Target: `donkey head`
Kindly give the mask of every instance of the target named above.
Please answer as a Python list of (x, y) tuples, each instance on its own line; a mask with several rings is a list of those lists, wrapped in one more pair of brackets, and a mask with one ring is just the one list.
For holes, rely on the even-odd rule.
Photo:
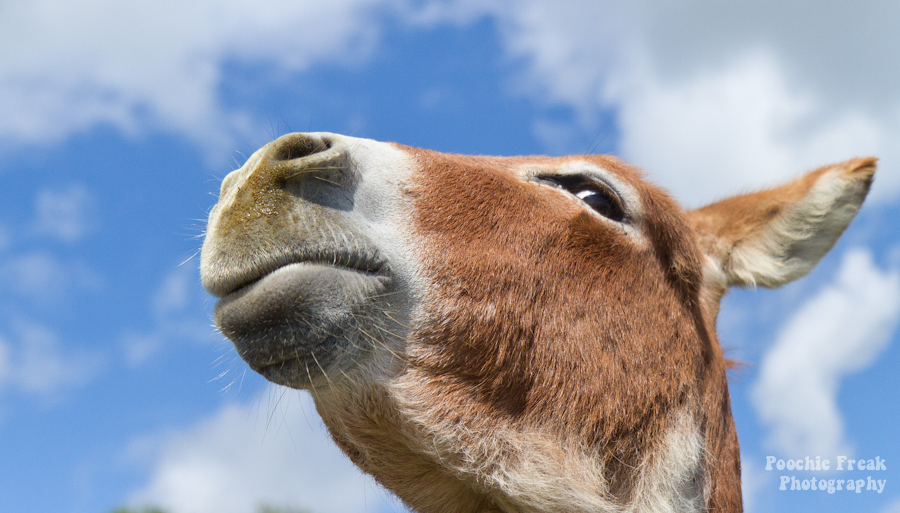
[(739, 511), (741, 506), (739, 449), (731, 414), (723, 355), (714, 330), (719, 301), (730, 285), (777, 286), (806, 274), (831, 247), (859, 209), (871, 182), (876, 160), (858, 159), (819, 169), (781, 187), (729, 199), (686, 213), (663, 191), (645, 182), (639, 172), (612, 157), (478, 157), (451, 155), (332, 134), (287, 134), (262, 148), (223, 181), (219, 202), (211, 212), (201, 265), (204, 287), (221, 299), (215, 309), (215, 322), (253, 369), (275, 383), (310, 391), (335, 441), (354, 462), (418, 511)]

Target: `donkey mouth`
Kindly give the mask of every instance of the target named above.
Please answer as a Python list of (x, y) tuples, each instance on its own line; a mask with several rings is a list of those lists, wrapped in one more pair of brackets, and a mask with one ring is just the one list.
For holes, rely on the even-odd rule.
[(295, 262), (279, 267), (260, 278), (238, 287), (220, 299), (214, 310), (214, 319), (221, 332), (234, 343), (239, 355), (256, 371), (272, 382), (297, 388), (308, 388), (320, 377), (327, 378), (330, 370), (343, 366), (342, 362), (357, 360), (367, 349), (367, 344), (360, 340), (360, 320), (371, 316), (372, 299), (386, 293), (390, 280), (383, 267), (369, 263), (352, 267), (342, 267), (320, 262)]
[(267, 255), (259, 258), (255, 255), (237, 259), (220, 259), (231, 263), (220, 264), (220, 268), (227, 269), (227, 272), (211, 273), (202, 276), (205, 288), (213, 295), (223, 298), (241, 292), (246, 288), (250, 287), (279, 270), (292, 264), (307, 264), (352, 270), (371, 275), (384, 275), (388, 273), (387, 265), (377, 252), (364, 246), (362, 250), (293, 250), (281, 255)]

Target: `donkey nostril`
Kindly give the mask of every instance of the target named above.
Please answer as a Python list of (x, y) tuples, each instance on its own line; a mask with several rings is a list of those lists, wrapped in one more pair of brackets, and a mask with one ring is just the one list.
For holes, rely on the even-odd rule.
[(305, 157), (328, 150), (331, 146), (331, 141), (324, 140), (318, 137), (297, 133), (299, 134), (289, 134), (281, 137), (273, 143), (273, 147), (268, 156), (270, 161), (287, 161)]

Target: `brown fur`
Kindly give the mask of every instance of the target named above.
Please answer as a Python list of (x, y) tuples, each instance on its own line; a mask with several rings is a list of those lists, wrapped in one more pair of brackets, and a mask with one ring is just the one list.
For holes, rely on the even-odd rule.
[[(337, 444), (356, 464), (420, 512), (607, 511), (647, 511), (669, 506), (729, 513), (742, 510), (738, 440), (731, 413), (724, 358), (714, 329), (720, 299), (730, 285), (760, 283), (771, 287), (803, 275), (828, 251), (860, 206), (872, 180), (875, 159), (859, 159), (820, 169), (778, 188), (731, 198), (688, 213), (632, 168), (611, 157), (474, 157), (444, 154), (395, 145), (413, 165), (408, 181), (399, 182), (398, 205), (387, 205), (384, 212), (403, 212), (406, 239), (400, 244), (416, 264), (406, 277), (420, 288), (389, 284), (391, 294), (410, 293), (397, 304), (414, 305), (402, 320), (392, 319), (393, 309), (359, 310), (394, 321), (394, 334), (381, 322), (356, 324), (385, 332), (365, 335), (378, 346), (362, 361), (346, 367), (345, 379), (322, 372), (329, 386), (316, 386), (313, 378), (285, 384), (311, 388), (317, 408)], [(235, 285), (271, 271), (252, 268), (291, 251), (281, 246), (326, 244), (321, 234), (364, 229), (345, 225), (339, 209), (352, 207), (352, 193), (342, 197), (338, 207), (328, 207), (326, 192), (297, 194), (316, 171), (337, 175), (326, 182), (345, 192), (359, 181), (350, 144), (334, 134), (293, 134), (280, 139), (223, 187), (224, 203), (211, 215), (212, 230), (204, 247), (204, 283), (210, 291), (241, 300)], [(533, 178), (528, 169), (554, 170), (581, 161), (612, 174), (634, 192), (640, 211), (627, 227), (596, 215), (565, 192)], [(281, 353), (306, 350), (301, 338), (271, 341)], [(257, 211), (275, 204), (293, 217)], [(287, 179), (294, 181), (294, 194), (283, 194)], [(270, 216), (288, 224), (276, 230)]]
[(584, 446), (601, 460), (614, 497), (628, 502), (637, 471), (658, 446), (675, 410), (701, 408), (701, 423), (709, 442), (710, 465), (721, 467), (712, 473), (710, 503), (720, 511), (740, 510), (739, 466), (736, 434), (732, 423), (722, 354), (710, 325), (704, 321), (697, 304), (700, 278), (700, 258), (681, 209), (662, 192), (643, 183), (635, 172), (612, 158), (590, 157), (599, 166), (615, 172), (640, 191), (652, 247), (637, 248), (623, 240), (623, 235), (549, 188), (525, 182), (508, 170), (512, 167), (541, 160), (453, 157), (415, 150), (415, 157), (423, 170), (416, 187), (417, 225), (423, 240), (436, 295), (427, 301), (437, 309), (422, 314), (429, 321), (415, 328), (411, 366), (434, 408), (451, 412), (478, 433), (508, 425), (510, 430), (548, 429), (568, 444)]

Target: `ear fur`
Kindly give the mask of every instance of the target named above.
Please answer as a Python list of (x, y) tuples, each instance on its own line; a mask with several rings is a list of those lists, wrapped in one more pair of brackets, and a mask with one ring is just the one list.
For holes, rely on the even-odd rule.
[(871, 157), (854, 159), (815, 170), (793, 181), (772, 189), (731, 197), (688, 213), (700, 246), (706, 256), (705, 281), (712, 280), (719, 282), (712, 287), (722, 291), (732, 285), (776, 287), (806, 275), (831, 248), (857, 213), (871, 186), (877, 159)]

